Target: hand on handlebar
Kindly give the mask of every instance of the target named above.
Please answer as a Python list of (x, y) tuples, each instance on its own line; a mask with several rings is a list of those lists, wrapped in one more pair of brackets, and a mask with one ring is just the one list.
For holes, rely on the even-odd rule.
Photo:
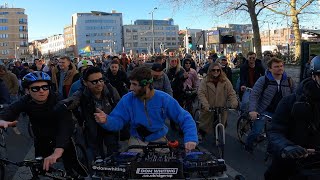
[(250, 112), (249, 113), (251, 121), (252, 120), (256, 120), (258, 115), (258, 112), (252, 111)]
[(9, 122), (9, 121), (0, 120), (0, 127), (2, 128), (6, 128), (14, 126), (16, 126), (16, 125), (18, 121)]
[(51, 165), (55, 163), (56, 163), (57, 159), (59, 159), (62, 155), (64, 151), (64, 149), (62, 148), (56, 148), (53, 154), (52, 154), (44, 159), (43, 166), (43, 170), (44, 170), (48, 171)]
[(185, 148), (186, 152), (188, 152), (196, 148), (197, 143), (195, 142), (189, 142), (185, 143)]
[[(285, 158), (294, 159), (306, 157), (308, 156), (308, 152), (307, 149), (304, 148), (298, 145), (291, 145), (286, 147), (285, 147), (282, 152), (281, 155), (282, 158)], [(312, 150), (308, 150), (311, 152), (312, 154)]]

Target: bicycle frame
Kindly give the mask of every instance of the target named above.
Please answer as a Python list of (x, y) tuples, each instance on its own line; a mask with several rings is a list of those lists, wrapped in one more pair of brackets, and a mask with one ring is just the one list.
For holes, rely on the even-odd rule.
[(210, 108), (209, 111), (213, 113), (214, 120), (218, 121), (218, 122), (214, 128), (215, 128), (215, 143), (218, 148), (221, 152), (219, 154), (220, 158), (224, 158), (224, 154), (225, 136), (225, 127), (222, 122), (222, 117), (221, 117), (223, 112), (227, 110), (227, 108), (223, 107), (213, 107), (215, 108)]

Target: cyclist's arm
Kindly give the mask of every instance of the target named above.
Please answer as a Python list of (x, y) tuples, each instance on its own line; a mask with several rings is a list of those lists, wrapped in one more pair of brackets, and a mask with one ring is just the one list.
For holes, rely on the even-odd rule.
[(123, 96), (116, 106), (109, 115), (106, 116), (106, 122), (100, 124), (103, 128), (108, 130), (111, 131), (118, 131), (122, 129), (124, 125), (128, 123), (131, 117), (130, 118), (130, 113), (128, 108), (132, 103), (129, 102), (130, 98), (131, 100), (133, 95), (132, 92)]
[(183, 109), (175, 99), (171, 97), (166, 98), (166, 100), (167, 103), (165, 107), (166, 107), (167, 116), (171, 119), (177, 123), (178, 123), (184, 134), (184, 141), (185, 143), (190, 142), (194, 142), (198, 143), (198, 139), (196, 126), (195, 122), (192, 117), (187, 111)]
[(257, 104), (263, 90), (263, 88), (265, 81), (265, 77), (263, 76), (259, 78), (254, 85), (252, 89), (251, 93), (249, 97), (249, 112), (256, 112), (256, 110)]
[(27, 105), (27, 99), (29, 99), (25, 96), (23, 96), (23, 97), (6, 107), (1, 111), (0, 112), (0, 119), (3, 120), (8, 121), (12, 121), (17, 120), (21, 112), (25, 112), (25, 108), (29, 105)]
[(203, 79), (200, 84), (200, 86), (197, 93), (198, 95), (199, 100), (204, 109), (205, 109), (209, 110), (210, 106), (210, 105), (207, 98), (206, 94), (208, 94), (206, 86), (206, 79)]
[(293, 105), (295, 97), (295, 94), (285, 97), (280, 101), (272, 118), (272, 122), (270, 128), (266, 131), (268, 131), (268, 138), (273, 152), (280, 156), (283, 149), (288, 146), (290, 145), (294, 145), (294, 143), (287, 139), (287, 138), (289, 131), (290, 123), (290, 119), (292, 119), (291, 114), (292, 105)]

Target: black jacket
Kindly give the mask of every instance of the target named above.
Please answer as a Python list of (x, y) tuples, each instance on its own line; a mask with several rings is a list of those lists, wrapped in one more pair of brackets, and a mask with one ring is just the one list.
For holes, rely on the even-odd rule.
[(232, 80), (232, 71), (230, 67), (228, 66), (224, 66), (226, 67), (222, 67), (222, 69), (231, 83), (233, 83)]
[(0, 104), (8, 104), (10, 103), (10, 99), (9, 92), (3, 80), (1, 78), (0, 80)]
[[(240, 88), (241, 86), (245, 86), (251, 88), (252, 88), (249, 83), (249, 67), (248, 62), (247, 62), (242, 65), (241, 64), (240, 71)], [(256, 82), (259, 78), (265, 74), (265, 70), (260, 62), (256, 61), (254, 71), (254, 82)]]
[(121, 97), (127, 93), (128, 93), (128, 88), (130, 85), (129, 79), (127, 78), (127, 74), (123, 71), (119, 70), (116, 75), (113, 75), (111, 71), (112, 70), (107, 70), (106, 76), (108, 79), (111, 85), (116, 88), (120, 96)]
[(18, 119), (20, 113), (25, 112), (29, 117), (31, 123), (36, 140), (42, 140), (46, 139), (48, 143), (51, 141), (55, 142), (55, 146), (65, 148), (70, 142), (70, 138), (72, 134), (74, 126), (72, 119), (72, 115), (70, 112), (66, 112), (62, 117), (60, 111), (58, 112), (54, 110), (54, 108), (58, 101), (58, 96), (55, 94), (49, 94), (47, 102), (43, 104), (38, 104), (32, 100), (31, 95), (26, 95), (21, 98), (17, 101), (13, 103), (0, 113), (0, 119), (8, 121), (13, 121)]
[[(99, 140), (104, 137), (105, 134), (114, 134), (114, 132), (110, 132), (102, 128), (95, 120), (94, 114), (96, 111), (97, 104), (95, 104), (95, 98), (89, 90), (86, 88), (82, 91), (77, 91), (70, 97), (61, 101), (59, 105), (68, 104), (68, 110), (73, 110), (75, 114), (79, 114), (77, 116), (79, 123), (84, 129), (84, 133), (86, 138), (86, 142), (88, 146), (92, 147), (97, 150), (99, 144)], [(109, 84), (104, 87), (101, 101), (101, 107), (98, 107), (107, 114), (109, 114), (118, 102), (121, 99), (116, 89)], [(112, 93), (110, 92), (112, 89)]]
[[(286, 159), (281, 157), (284, 148), (291, 145), (299, 145), (304, 148), (309, 149), (319, 149), (320, 145), (320, 101), (319, 88), (310, 88), (311, 86), (315, 87), (315, 83), (309, 78), (301, 82), (300, 85), (295, 94), (284, 97), (279, 103), (273, 116), (271, 125), (267, 132), (270, 148), (273, 155), (273, 160), (271, 165), (265, 174), (265, 179), (288, 179), (289, 176), (295, 175), (299, 166), (297, 162), (304, 162), (308, 163), (313, 162), (314, 159), (319, 159), (319, 155), (308, 156), (307, 158), (295, 159)], [(313, 93), (310, 89), (314, 89)]]

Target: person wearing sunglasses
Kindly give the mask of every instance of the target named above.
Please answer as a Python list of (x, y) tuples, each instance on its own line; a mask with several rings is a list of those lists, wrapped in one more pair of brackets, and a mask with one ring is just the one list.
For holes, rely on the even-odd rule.
[[(107, 157), (113, 153), (118, 151), (119, 147), (118, 140), (118, 132), (114, 132), (108, 131), (104, 129), (96, 122), (94, 114), (98, 112), (103, 112), (109, 114), (116, 105), (120, 98), (120, 97), (116, 89), (111, 84), (107, 82), (102, 73), (101, 69), (96, 67), (88, 67), (83, 73), (83, 81), (84, 89), (76, 92), (70, 97), (61, 101), (59, 104), (59, 106), (65, 107), (73, 112), (77, 118), (79, 126), (83, 129), (84, 134), (85, 146), (87, 152), (89, 163), (93, 162), (96, 158), (100, 157), (102, 158)], [(107, 151), (105, 155), (104, 151), (104, 146), (107, 147)]]
[[(227, 78), (225, 74), (222, 70), (221, 65), (217, 63), (212, 63), (209, 67), (207, 75), (201, 82), (198, 91), (198, 97), (202, 107), (201, 111), (200, 116), (199, 132), (202, 137), (209, 133), (213, 133), (213, 120), (211, 119), (212, 113), (208, 110), (213, 107), (225, 107), (238, 108), (238, 102), (236, 94), (231, 83)], [(222, 122), (226, 127), (227, 117), (227, 110), (222, 115)]]
[(199, 86), (200, 81), (199, 80), (196, 70), (191, 67), (192, 65), (192, 60), (190, 59), (184, 59), (183, 63), (183, 67), (187, 73), (188, 74), (188, 78), (185, 80), (184, 85), (184, 90), (193, 90), (193, 89), (197, 90)]
[(63, 113), (57, 110), (55, 107), (59, 100), (58, 95), (52, 92), (50, 88), (51, 84), (51, 79), (49, 75), (40, 71), (34, 71), (24, 76), (22, 80), (22, 85), (26, 92), (26, 94), (17, 101), (14, 102), (2, 111), (0, 113), (0, 119), (6, 121), (10, 124), (9, 122), (18, 119), (19, 115), (23, 112), (27, 114), (32, 125), (32, 129), (35, 137), (34, 139), (35, 157), (45, 157), (43, 169), (48, 170), (48, 166), (45, 165), (49, 162), (55, 161), (57, 156), (62, 157), (65, 169), (69, 175), (75, 175), (75, 173), (83, 176), (87, 176), (87, 172), (83, 165), (77, 160), (75, 149), (71, 139), (73, 128), (72, 114), (68, 112)]
[(118, 104), (110, 114), (106, 114), (103, 112), (99, 112), (95, 114), (97, 124), (98, 123), (104, 128), (111, 131), (118, 131), (128, 124), (130, 127), (130, 134), (131, 136), (128, 143), (129, 146), (134, 145), (139, 145), (146, 146), (150, 142), (167, 142), (166, 134), (169, 132), (165, 122), (168, 117), (173, 120), (183, 129), (184, 137), (184, 143), (186, 151), (194, 150), (198, 142), (197, 131), (195, 122), (190, 114), (181, 107), (178, 102), (167, 93), (154, 89), (152, 85), (153, 81), (152, 73), (150, 68), (143, 66), (134, 69), (129, 78), (131, 83), (130, 88), (131, 92), (122, 97)]

